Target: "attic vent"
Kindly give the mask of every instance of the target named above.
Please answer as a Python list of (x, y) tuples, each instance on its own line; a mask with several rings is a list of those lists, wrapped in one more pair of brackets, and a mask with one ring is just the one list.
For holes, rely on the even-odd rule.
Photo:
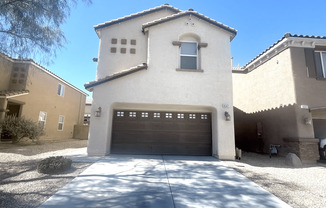
[(195, 11), (191, 8), (189, 9), (187, 10), (189, 11)]

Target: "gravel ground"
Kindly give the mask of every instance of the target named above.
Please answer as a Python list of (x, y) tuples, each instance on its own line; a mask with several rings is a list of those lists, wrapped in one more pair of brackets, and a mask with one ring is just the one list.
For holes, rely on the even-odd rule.
[[(38, 207), (61, 188), (68, 183), (93, 163), (93, 161), (79, 159), (75, 156), (86, 154), (87, 140), (80, 140), (70, 139), (72, 140), (60, 141), (44, 141), (39, 145), (31, 143), (30, 141), (24, 141), (18, 144), (0, 143), (0, 208), (31, 208)], [(73, 161), (72, 168), (68, 171), (62, 174), (50, 175), (39, 173), (36, 171), (37, 161), (52, 156), (65, 156), (72, 157)]]
[(265, 189), (272, 193), (287, 203), (294, 208), (326, 208), (326, 165), (322, 164), (306, 165), (302, 168), (292, 168), (286, 165), (285, 164), (285, 157), (273, 157), (270, 159), (268, 155), (263, 155), (252, 153), (243, 153), (241, 160), (233, 161), (223, 161), (227, 164)]
[[(83, 157), (86, 153), (87, 140), (71, 140), (62, 141), (44, 141), (39, 145), (33, 144), (29, 141), (24, 141), (19, 144), (0, 143), (0, 208), (32, 208), (37, 207), (88, 167), (99, 158), (90, 159)], [(270, 159), (267, 155), (263, 155), (252, 153), (243, 153), (241, 161), (224, 161), (229, 167), (233, 168), (265, 189), (269, 191), (290, 205), (295, 208), (326, 208), (326, 164), (307, 165), (302, 168), (295, 169), (285, 165), (285, 157), (273, 157)], [(73, 159), (72, 169), (62, 174), (53, 175), (41, 174), (36, 171), (36, 167), (37, 161), (51, 156), (67, 156)]]

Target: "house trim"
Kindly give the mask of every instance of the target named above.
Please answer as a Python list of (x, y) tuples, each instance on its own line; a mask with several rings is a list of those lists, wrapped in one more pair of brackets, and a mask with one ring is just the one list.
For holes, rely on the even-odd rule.
[(27, 90), (6, 90), (4, 91), (0, 91), (0, 98), (6, 98), (6, 99), (20, 96), (29, 94), (29, 91)]
[(182, 11), (178, 9), (169, 5), (170, 4), (165, 4), (151, 9), (145, 10), (144, 11), (133, 14), (107, 22), (100, 24), (94, 26), (95, 31), (97, 31), (99, 29), (110, 26), (116, 24), (133, 19), (138, 17), (156, 12), (162, 10), (166, 9), (174, 12), (177, 13), (181, 12)]
[(147, 69), (148, 67), (146, 63), (141, 64), (143, 65), (139, 65), (135, 67), (130, 68), (130, 69), (119, 72), (101, 79), (87, 83), (84, 85), (87, 90), (92, 91), (95, 86), (111, 81), (128, 75), (136, 72), (142, 70)]
[(58, 80), (63, 83), (86, 96), (88, 96), (88, 94), (79, 89), (70, 83), (66, 81), (60, 77), (44, 67), (35, 62), (33, 59), (18, 59), (12, 58), (5, 54), (0, 52), (0, 54), (8, 60), (14, 63), (23, 63), (30, 64), (36, 67), (42, 71), (57, 79)]
[(232, 34), (231, 39), (231, 40), (236, 36), (237, 32), (238, 31), (221, 23), (207, 17), (194, 11), (183, 11), (176, 14), (171, 15), (163, 18), (146, 23), (142, 25), (142, 31), (145, 32), (147, 28), (173, 20), (185, 16), (194, 16), (207, 22), (211, 24), (227, 31), (231, 33)]
[(271, 46), (253, 59), (246, 64), (243, 68), (244, 70), (248, 70), (248, 73), (249, 72), (255, 69), (259, 66), (266, 62), (283, 51), (291, 47), (308, 48), (315, 48), (317, 44), (320, 46), (325, 46), (325, 43), (320, 42), (326, 39), (325, 35), (324, 37), (318, 36), (306, 36), (287, 33), (280, 39)]

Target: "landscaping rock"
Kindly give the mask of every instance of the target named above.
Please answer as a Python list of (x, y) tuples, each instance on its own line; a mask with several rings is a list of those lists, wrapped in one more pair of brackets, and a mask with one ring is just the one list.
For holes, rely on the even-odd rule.
[(302, 163), (300, 159), (296, 154), (292, 153), (288, 153), (288, 154), (285, 159), (285, 164), (296, 168), (300, 168), (302, 167)]

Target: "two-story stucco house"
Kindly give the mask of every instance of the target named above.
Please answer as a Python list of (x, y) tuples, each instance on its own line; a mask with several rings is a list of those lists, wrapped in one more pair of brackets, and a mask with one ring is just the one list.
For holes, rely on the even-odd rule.
[(92, 114), (90, 125), (90, 134), (88, 148), (88, 155), (104, 155), (112, 153), (139, 154), (171, 154), (194, 155), (213, 155), (223, 159), (234, 159), (235, 155), (233, 113), (231, 56), (230, 49), (230, 43), (238, 31), (231, 28), (192, 10), (182, 11), (166, 4), (95, 26), (95, 30), (100, 40), (96, 80), (85, 84), (86, 89), (93, 92)]
[(292, 35), (288, 33), (278, 41), (251, 61), (240, 70), (233, 71), (235, 118), (236, 142), (239, 147), (249, 150), (268, 152), (271, 144), (281, 145), (279, 149), (281, 154), (285, 154), (289, 152), (294, 152), (300, 157), (303, 162), (314, 162), (319, 158), (318, 151), (318, 138), (326, 138), (326, 37), (306, 36)]
[(0, 121), (7, 116), (11, 116), (24, 117), (38, 123), (44, 127), (45, 135), (40, 139), (67, 139), (73, 137), (74, 126), (83, 123), (85, 104), (87, 94), (35, 62), (30, 59), (15, 59), (0, 53)]

